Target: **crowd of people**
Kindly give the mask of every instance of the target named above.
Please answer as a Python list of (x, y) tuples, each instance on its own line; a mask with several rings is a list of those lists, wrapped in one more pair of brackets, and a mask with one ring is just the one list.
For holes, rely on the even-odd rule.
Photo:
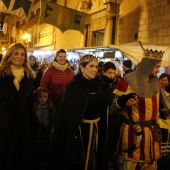
[(15, 43), (9, 46), (0, 63), (0, 169), (5, 170), (55, 170), (53, 169), (65, 170), (165, 170), (169, 169), (170, 153), (170, 120), (169, 111), (170, 75), (167, 73), (163, 73), (157, 78), (163, 56), (163, 52), (153, 52), (146, 49), (140, 63), (134, 68), (131, 60), (123, 60), (122, 65), (123, 75), (117, 74), (117, 68), (113, 61), (99, 62), (96, 56), (89, 54), (81, 56), (78, 61), (78, 67), (76, 71), (72, 68), (67, 58), (67, 53), (63, 48), (57, 51), (53, 61), (49, 64), (47, 63), (37, 64), (35, 55), (27, 56), (26, 48), (20, 43)]

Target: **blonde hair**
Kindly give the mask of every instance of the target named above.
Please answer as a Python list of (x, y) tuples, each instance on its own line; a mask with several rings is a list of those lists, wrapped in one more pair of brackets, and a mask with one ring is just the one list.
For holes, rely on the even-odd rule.
[(6, 54), (3, 56), (2, 61), (0, 65), (0, 76), (3, 77), (7, 76), (12, 75), (11, 69), (10, 68), (11, 62), (11, 58), (14, 54), (16, 51), (17, 50), (21, 48), (24, 50), (25, 54), (25, 59), (23, 65), (24, 70), (27, 74), (28, 78), (30, 75), (30, 77), (35, 78), (36, 76), (35, 72), (31, 69), (28, 62), (27, 53), (26, 49), (23, 44), (19, 43), (15, 43), (11, 45), (10, 45), (7, 50)]

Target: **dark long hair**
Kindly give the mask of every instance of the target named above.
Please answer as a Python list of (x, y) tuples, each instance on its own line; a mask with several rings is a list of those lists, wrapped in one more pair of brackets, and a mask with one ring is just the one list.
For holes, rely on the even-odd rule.
[(169, 78), (168, 79), (169, 84), (170, 82), (170, 75), (167, 73), (162, 73), (159, 78), (159, 80), (165, 77)]

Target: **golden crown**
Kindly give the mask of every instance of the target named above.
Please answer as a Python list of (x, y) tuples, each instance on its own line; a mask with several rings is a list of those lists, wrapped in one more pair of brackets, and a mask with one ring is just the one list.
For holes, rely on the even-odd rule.
[(144, 49), (144, 58), (147, 58), (157, 60), (162, 60), (164, 52), (165, 51), (159, 51), (155, 50), (155, 51), (151, 49), (152, 50), (146, 49)]
[(88, 54), (87, 55), (81, 56), (80, 56), (79, 60), (79, 64), (81, 64), (85, 62), (89, 62), (93, 60), (98, 60), (96, 56)]

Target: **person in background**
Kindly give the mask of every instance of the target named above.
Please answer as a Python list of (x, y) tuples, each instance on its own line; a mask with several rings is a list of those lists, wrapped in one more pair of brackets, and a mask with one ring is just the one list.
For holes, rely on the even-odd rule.
[(41, 79), (43, 74), (45, 70), (49, 67), (47, 63), (43, 63), (45, 64), (40, 64), (37, 70), (36, 77), (34, 81), (34, 89), (36, 90), (40, 85)]
[(119, 170), (137, 170), (135, 169), (143, 170), (141, 169), (150, 170), (157, 170), (157, 161), (161, 156), (162, 152), (161, 147), (161, 132), (157, 120), (159, 118), (160, 110), (160, 103), (165, 103), (165, 98), (159, 98), (162, 93), (162, 88), (157, 77), (157, 72), (158, 74), (160, 68), (163, 55), (163, 51), (151, 50), (145, 49), (143, 58), (138, 69), (132, 72), (125, 75), (119, 82), (114, 91), (115, 97), (114, 97), (112, 106), (109, 108), (113, 115), (115, 111), (120, 109), (123, 116), (123, 123), (121, 127), (120, 135), (118, 143), (116, 152), (118, 159)]
[(166, 92), (170, 93), (170, 75), (167, 73), (162, 73), (159, 78), (160, 83), (161, 83), (166, 91)]
[[(119, 136), (113, 136), (116, 130), (120, 130), (115, 128), (116, 126), (115, 121), (116, 119), (115, 114), (109, 117), (108, 112), (108, 105), (109, 107), (112, 103), (113, 98), (114, 96), (113, 92), (118, 82), (118, 80), (116, 76), (116, 67), (114, 63), (110, 61), (106, 62), (105, 62), (103, 66), (101, 78), (102, 82), (102, 88), (104, 92), (106, 99), (107, 102), (106, 103), (103, 107), (102, 113), (100, 117), (101, 119), (101, 121), (99, 123), (99, 140), (100, 138), (99, 145), (99, 152), (98, 150), (99, 156), (99, 160), (100, 168), (103, 170), (108, 170), (109, 162), (110, 159), (110, 167), (112, 166), (116, 170), (115, 168), (116, 168), (115, 160), (113, 161), (111, 161), (110, 157), (114, 152), (114, 148), (112, 147), (116, 146), (117, 142), (113, 142), (114, 139), (113, 138)], [(112, 143), (110, 140), (112, 139)]]
[(53, 120), (54, 122), (54, 116), (56, 113), (55, 107), (51, 101), (51, 96), (50, 92), (47, 88), (43, 87), (38, 87), (34, 92), (34, 112), (36, 119), (37, 130), (34, 135), (34, 139), (32, 141), (32, 153), (33, 153), (31, 157), (32, 159), (32, 169), (38, 170), (42, 170), (46, 168), (46, 165), (48, 156), (49, 146), (52, 138), (52, 134), (54, 125)]
[(123, 72), (124, 70), (124, 75), (125, 75), (133, 71), (132, 68), (132, 61), (130, 60), (124, 60), (122, 66)]
[(8, 47), (6, 54), (4, 56), (2, 61), (0, 65), (0, 170), (13, 170), (15, 169), (30, 170), (30, 139), (32, 130), (34, 130), (33, 102), (33, 80), (36, 75), (29, 66), (27, 58), (27, 53), (26, 49), (23, 44), (19, 43), (14, 43)]
[(103, 61), (99, 61), (98, 66), (98, 76), (100, 79), (101, 74), (102, 76), (102, 71), (104, 63)]
[[(160, 110), (160, 116), (158, 120), (157, 121), (160, 126), (162, 135), (162, 140), (161, 144), (162, 150), (162, 156), (158, 161), (158, 169), (156, 170), (169, 170), (170, 168), (170, 163), (169, 165), (170, 159), (170, 113), (167, 109), (167, 111)], [(167, 93), (165, 94), (169, 96), (170, 90), (170, 75), (167, 73), (162, 73), (159, 78), (159, 80), (164, 89)], [(161, 106), (160, 107), (161, 109)]]
[(100, 129), (98, 125), (101, 119), (100, 116), (102, 113), (102, 109), (105, 101), (103, 95), (101, 80), (97, 77), (98, 69), (98, 61), (96, 57), (92, 55), (85, 55), (80, 58), (79, 63), (79, 72), (75, 76), (73, 81), (68, 84), (64, 94), (58, 116), (56, 120), (52, 144), (51, 147), (51, 152), (47, 169), (50, 170), (56, 169), (65, 170), (91, 170), (93, 169), (100, 170), (98, 159), (98, 147), (100, 142), (100, 138), (99, 134)]
[(116, 75), (116, 67), (114, 63), (110, 61), (109, 61), (105, 63), (104, 63), (102, 71), (101, 81), (102, 79), (103, 87), (104, 85), (106, 89), (103, 90), (106, 90), (106, 96), (108, 96), (108, 103), (111, 104), (113, 97), (113, 91), (115, 88), (118, 82)]
[(72, 63), (72, 65), (70, 67), (72, 70), (75, 76), (77, 69), (77, 64), (76, 63)]
[(29, 58), (29, 62), (30, 66), (32, 69), (33, 70), (36, 72), (37, 72), (38, 66), (36, 58), (34, 55), (30, 55)]
[(48, 58), (44, 57), (41, 62), (41, 64), (47, 64), (48, 62), (47, 63), (47, 59)]
[(58, 110), (60, 105), (61, 99), (65, 89), (66, 85), (73, 79), (74, 75), (73, 71), (69, 68), (69, 64), (66, 59), (66, 51), (63, 49), (59, 49), (61, 50), (57, 51), (56, 56), (51, 64), (51, 65), (44, 73), (41, 79), (40, 86), (45, 87), (50, 90), (51, 94), (52, 101), (56, 107), (56, 110)]

